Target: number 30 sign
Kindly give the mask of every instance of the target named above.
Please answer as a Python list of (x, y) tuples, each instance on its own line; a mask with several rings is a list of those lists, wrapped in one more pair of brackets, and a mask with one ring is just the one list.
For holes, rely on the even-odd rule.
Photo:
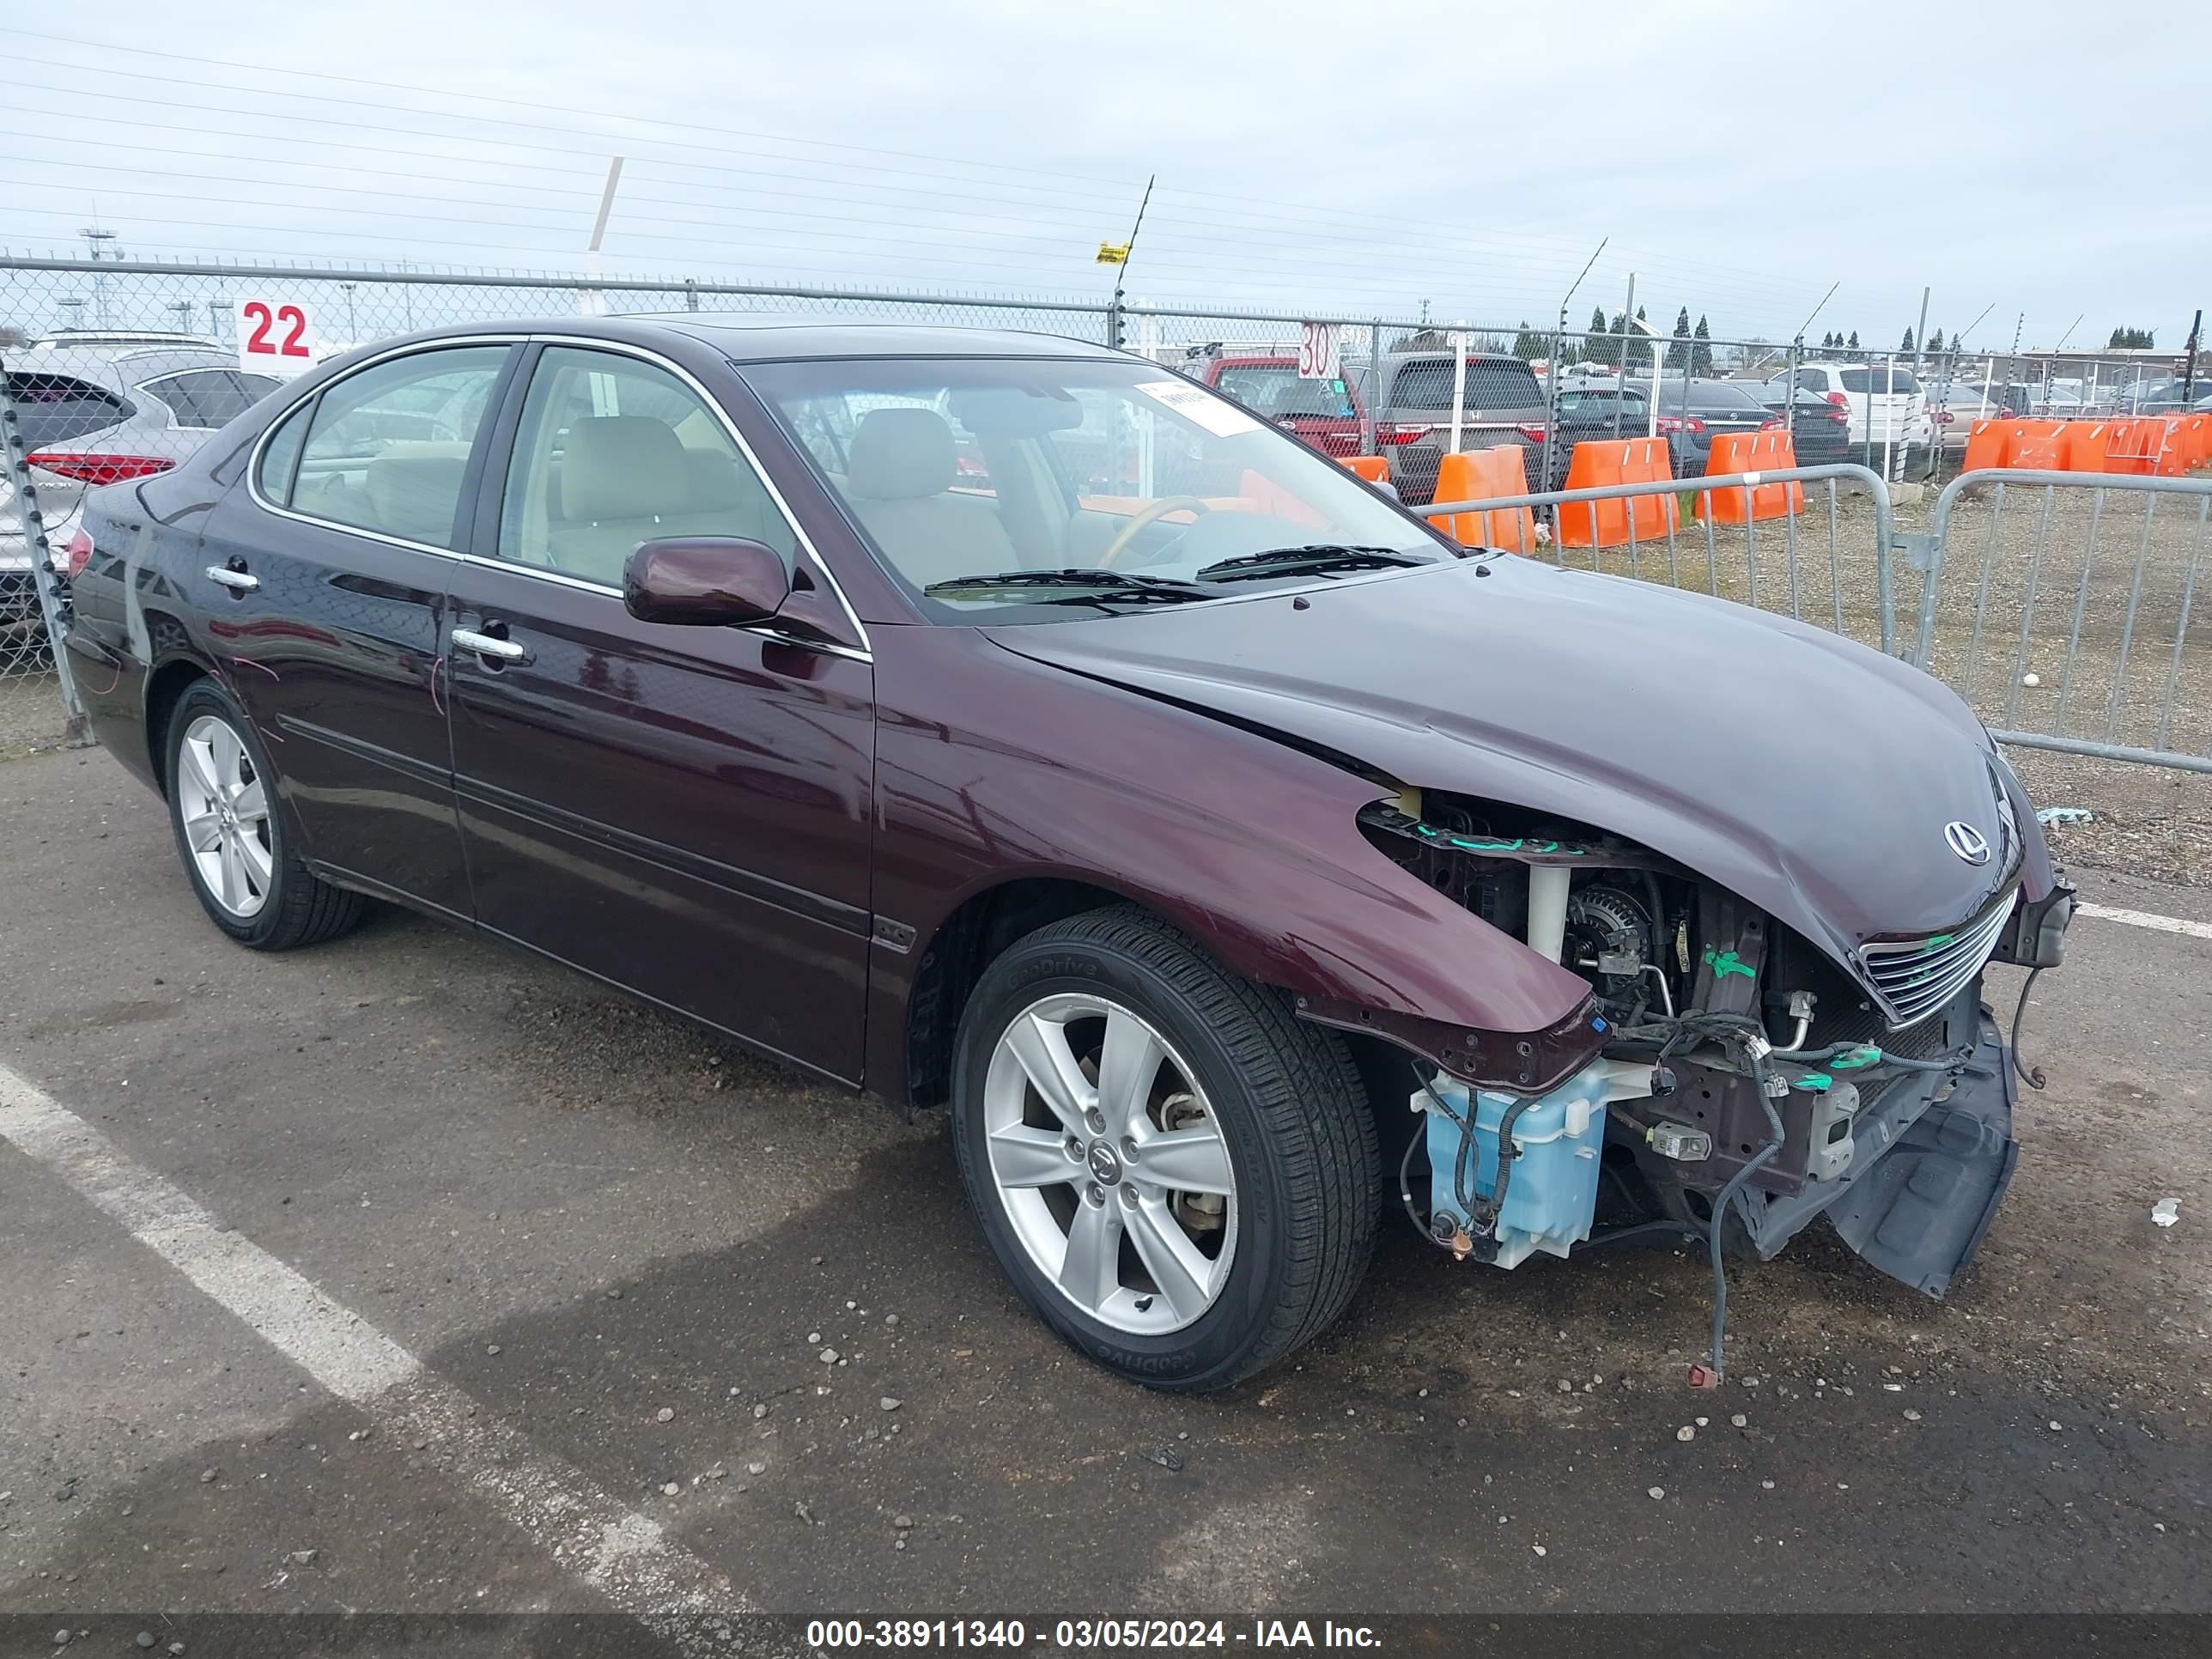
[(312, 366), (316, 355), (310, 344), (310, 323), (307, 307), (295, 301), (247, 297), (236, 302), (234, 322), (241, 368), (250, 372), (282, 377), (296, 375)]

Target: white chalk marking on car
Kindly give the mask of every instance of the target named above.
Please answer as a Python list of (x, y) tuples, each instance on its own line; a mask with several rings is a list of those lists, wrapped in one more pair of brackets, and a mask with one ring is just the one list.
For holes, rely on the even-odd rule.
[(568, 1462), (543, 1451), (311, 1280), (237, 1232), (184, 1191), (125, 1154), (102, 1133), (5, 1066), (0, 1066), (0, 1138), (48, 1169), (331, 1393), (364, 1411), (411, 1456), (421, 1456), (477, 1491), (564, 1568), (684, 1652), (726, 1652), (714, 1630), (730, 1615), (754, 1609), (720, 1572), (669, 1538), (661, 1522), (626, 1506)]
[(2212, 939), (2212, 923), (2166, 916), (2130, 909), (2108, 907), (2086, 902), (2076, 904), (2076, 914), (2081, 916), (2106, 921), (2203, 939)]

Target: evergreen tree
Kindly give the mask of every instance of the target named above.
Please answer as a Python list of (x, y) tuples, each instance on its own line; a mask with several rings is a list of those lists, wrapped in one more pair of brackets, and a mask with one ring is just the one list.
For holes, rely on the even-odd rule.
[(1860, 349), (1860, 342), (1856, 330), (1850, 331), (1848, 340), (1844, 343), (1846, 349), (1853, 350)]
[(1532, 362), (1547, 356), (1549, 344), (1543, 337), (1530, 327), (1525, 319), (1520, 325), (1512, 347), (1512, 355), (1525, 362)]
[(1914, 350), (1914, 332), (1912, 327), (1908, 325), (1904, 331), (1899, 349), (1901, 352), (1909, 353)]
[(1942, 331), (1940, 328), (1931, 332), (1926, 344), (1927, 350), (1931, 353), (1941, 353), (1946, 348)]
[(1713, 368), (1714, 358), (1710, 341), (1711, 334), (1706, 317), (1701, 313), (1695, 326), (1691, 356), (1692, 374), (1698, 375), (1708, 375)]
[(1689, 362), (1690, 352), (1691, 323), (1686, 306), (1680, 310), (1665, 356), (1665, 366), (1669, 368), (1681, 368)]

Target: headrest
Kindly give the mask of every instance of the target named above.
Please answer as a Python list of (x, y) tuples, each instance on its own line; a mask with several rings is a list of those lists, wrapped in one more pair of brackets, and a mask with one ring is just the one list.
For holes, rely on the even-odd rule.
[(932, 409), (892, 407), (872, 410), (861, 418), (849, 449), (847, 486), (852, 495), (865, 499), (888, 501), (934, 496), (950, 487), (956, 471), (955, 439), (950, 424)]
[(384, 454), (371, 461), (365, 472), (364, 489), (375, 526), (392, 533), (439, 546), (449, 546), (453, 534), (453, 520), (467, 462), (465, 454), (401, 453)]
[(684, 511), (688, 504), (690, 477), (683, 444), (671, 427), (653, 417), (614, 416), (579, 418), (569, 428), (560, 471), (562, 515), (570, 522), (637, 520)]

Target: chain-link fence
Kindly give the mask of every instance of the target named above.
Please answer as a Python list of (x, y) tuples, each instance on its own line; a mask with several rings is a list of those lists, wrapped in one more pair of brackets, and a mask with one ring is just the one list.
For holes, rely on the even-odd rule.
[[(1952, 649), (1963, 583), (1922, 588), (1919, 575), (1968, 530), (1948, 510), (1901, 561), (1885, 481), (1929, 477), (1955, 460), (1980, 413), (2034, 413), (2067, 398), (2072, 379), (2152, 412), (2194, 391), (2193, 358), (2036, 359), (1719, 338), (1656, 331), (1624, 314), (1610, 330), (1501, 329), (1418, 319), (1350, 319), (1091, 301), (647, 279), (148, 260), (0, 258), (0, 755), (71, 736), (70, 659), (49, 647), (49, 617), (65, 600), (77, 518), (86, 490), (173, 467), (286, 374), (351, 345), (434, 325), (585, 314), (754, 312), (1004, 328), (1122, 346), (1215, 386), (1328, 454), (1370, 457), (1410, 504), (1431, 502), (1444, 456), (1499, 446), (1519, 447), (1518, 484), (1491, 494), (1541, 495), (1552, 536), (1575, 540), (1562, 501), (1591, 518), (1582, 562), (1638, 579), (1702, 588), (1909, 653), (1967, 692), (1988, 720), (2010, 728), (2017, 699), (1989, 703), (1986, 596), (1965, 649)], [(1780, 434), (1790, 441), (1764, 468), (1802, 467), (1803, 499), (1780, 514), (1729, 499), (1578, 477), (1572, 459), (1588, 440), (1656, 440), (1666, 478), (1682, 482), (1746, 466), (1734, 439)], [(2188, 699), (2203, 653), (2185, 602), (2154, 623), (2172, 650), (2174, 693), (2143, 731), (2107, 710), (2118, 748), (2197, 753)], [(2079, 582), (2077, 634), (2061, 659), (2078, 666), (2116, 605), (2138, 606), (2096, 574)], [(1597, 501), (1668, 496), (1666, 528), (1609, 541), (1597, 533)], [(2034, 545), (2013, 547), (2004, 529), (1978, 588), (1984, 596), (2036, 586)], [(2194, 580), (2196, 554), (2178, 565), (2146, 556), (2149, 593)], [(2135, 639), (2125, 610), (2115, 641)], [(2030, 635), (2051, 612), (2029, 610)]]

